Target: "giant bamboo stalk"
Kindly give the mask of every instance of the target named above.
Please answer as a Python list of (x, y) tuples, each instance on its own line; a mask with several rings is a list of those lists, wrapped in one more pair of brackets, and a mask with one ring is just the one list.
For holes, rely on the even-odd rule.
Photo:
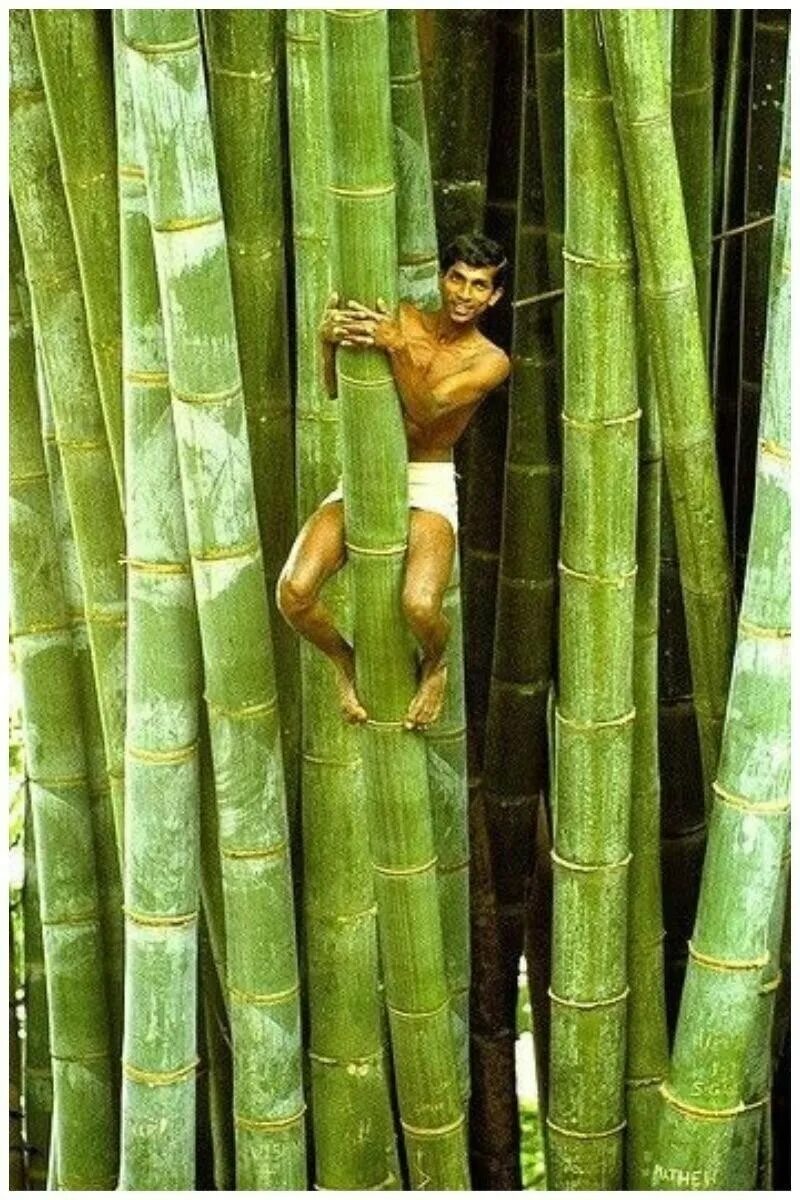
[[(564, 188), (564, 11), (537, 9), (533, 14), (537, 89), (538, 121), (544, 197), (544, 211), (547, 234), (547, 249), (550, 289), (563, 288)], [(563, 298), (554, 298), (552, 311), (554, 332), (559, 362), (558, 383), (560, 388), (563, 376), (562, 354)]]
[(211, 114), (216, 158), (229, 252), (236, 324), (264, 570), (266, 576), (280, 710), (287, 799), (292, 814), (295, 810), (299, 768), (300, 714), (298, 642), (292, 630), (279, 616), (275, 603), (275, 586), (295, 533), (294, 454), (290, 389), (284, 246), (283, 185), (284, 174), (279, 113), (279, 57), (283, 16), (275, 9), (207, 9), (203, 16)]
[(44, 957), (37, 871), (35, 837), (29, 787), (26, 785), (24, 826), (25, 868), (23, 898), (25, 1016), (25, 1040), (23, 1062), (23, 1081), (25, 1120), (25, 1140), (27, 1163), (27, 1181), (29, 1190), (44, 1190), (47, 1178), (53, 1099)]
[(71, 1189), (113, 1189), (116, 1179), (116, 1119), (113, 1099), (109, 1033), (102, 967), (103, 962), (87, 776), (79, 717), (79, 699), (42, 443), (36, 393), (34, 344), (27, 306), (20, 301), (17, 281), (19, 246), (12, 226), (12, 277), (10, 281), (11, 529), (11, 604), (12, 632), (23, 697), (23, 737), (37, 847), (44, 954), (47, 976), (59, 1187)]
[[(302, 777), (305, 927), (310, 1019), (309, 1053), (317, 1187), (377, 1189), (396, 1176), (393, 1128), (381, 1024), (377, 934), (374, 891), (368, 841), (366, 802), (356, 733), (341, 720), (333, 673), (317, 649), (301, 646), (304, 711)], [(327, 144), (320, 132), (326, 125), (320, 12), (309, 10), (290, 10), (287, 29), (288, 88), (297, 301), (297, 447), (298, 507), (303, 521), (336, 485), (341, 473), (339, 403), (327, 395), (322, 375), (318, 325), (330, 292), (328, 163)], [(326, 601), (338, 622), (350, 627), (349, 581), (341, 573), (327, 586)]]
[(166, 354), (143, 171), (139, 158), (130, 81), (117, 22), (116, 81), (121, 243), (128, 585), (126, 831), (126, 998), (123, 1058), (121, 1184), (125, 1190), (193, 1190), (195, 1180), (195, 1104), (199, 809), (198, 715), (200, 700), (200, 652), (171, 409)]
[(622, 165), (609, 97), (609, 86), (594, 12), (568, 11), (565, 18), (566, 165), (564, 469), (560, 555), (559, 687), (556, 714), (556, 788), (550, 1080), (548, 1127), (550, 1182), (555, 1188), (612, 1188), (621, 1186), (627, 981), (626, 954), (628, 840), (633, 722), (633, 671), (638, 427), (633, 250)]
[(754, 518), (738, 635), (699, 906), (668, 1083), (653, 1175), (654, 1186), (749, 1189), (754, 1186), (757, 1162), (757, 1136), (736, 1145), (742, 1122), (767, 1102), (768, 1094), (750, 1095), (752, 1043), (771, 1040), (761, 986), (780, 937), (774, 934), (775, 913), (786, 878), (783, 860), (788, 838), (790, 761), (790, 407), (789, 352), (790, 343), (789, 128), (787, 107), (777, 199)]
[(52, 400), (69, 507), (78, 552), (88, 632), (98, 696), (119, 853), (122, 849), (122, 788), (124, 745), (124, 572), (121, 561), (124, 551), (124, 531), (91, 352), (78, 266), (55, 145), (42, 89), (29, 14), (15, 9), (10, 18), (11, 67), (10, 72), (10, 172), (12, 192), (30, 286), (48, 389)]
[[(453, 1033), (462, 1096), (466, 1102), (470, 1093), (469, 1050), (469, 993), (470, 967), (468, 800), (462, 616), (459, 548), (442, 606), (451, 628), (446, 657), (448, 672), (444, 707), (434, 727), (425, 733), (428, 768), (428, 782), (436, 848), (440, 908)], [(426, 125), (417, 40), (417, 21), (411, 10), (390, 10), (388, 16), (395, 174), (397, 181), (397, 226), (400, 299), (426, 310), (440, 307), (438, 256)]]
[(112, 65), (101, 11), (85, 9), (32, 9), (31, 14), (39, 62), (55, 139), (83, 288), (87, 324), (102, 409), (119, 495), (123, 501), (123, 420), (121, 382), (119, 231), (115, 180), (115, 144), (113, 110)]
[(225, 240), (195, 13), (189, 10), (125, 10), (125, 37), (128, 44), (137, 121), (140, 126), (162, 306), (188, 537), (200, 626), (220, 828), (227, 943), (227, 982), (234, 1047), (237, 1186), (241, 1189), (303, 1188), (305, 1181), (304, 1114), (300, 1052), (298, 984), (287, 824), (273, 664)]
[[(433, 830), (429, 803), (424, 739), (403, 728), (403, 717), (415, 687), (414, 650), (399, 607), (408, 522), (405, 438), (396, 393), (384, 353), (339, 349), (338, 386), (342, 404), (346, 530), (354, 586), (356, 667), (359, 693), (370, 716), (362, 741), (385, 985), (401, 1117), (412, 1185), (463, 1190), (468, 1187), (463, 1113), (452, 1041), (438, 900)], [(381, 10), (326, 10), (323, 21), (332, 152), (331, 167), (335, 239), (335, 291), (374, 307), (379, 296), (392, 307), (396, 304), (397, 261), (386, 13)], [(362, 98), (353, 112), (351, 96)], [(361, 416), (368, 401), (369, 420)]]
[[(668, 82), (664, 73), (662, 22), (658, 10), (603, 10), (603, 33), (640, 264), (645, 322), (654, 375), (670, 491), (675, 521), (706, 795), (715, 774), (730, 665), (732, 613), (731, 583), (700, 319), (670, 115)], [(676, 344), (684, 348), (679, 356), (671, 351)]]

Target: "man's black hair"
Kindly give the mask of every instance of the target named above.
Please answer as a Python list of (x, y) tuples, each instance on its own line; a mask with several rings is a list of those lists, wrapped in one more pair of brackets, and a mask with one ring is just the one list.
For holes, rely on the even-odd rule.
[(466, 233), (457, 237), (446, 247), (441, 256), (441, 269), (444, 274), (449, 268), (459, 261), (473, 267), (489, 266), (495, 269), (493, 280), (494, 289), (504, 286), (508, 268), (508, 264), (504, 251), (498, 243), (479, 233)]

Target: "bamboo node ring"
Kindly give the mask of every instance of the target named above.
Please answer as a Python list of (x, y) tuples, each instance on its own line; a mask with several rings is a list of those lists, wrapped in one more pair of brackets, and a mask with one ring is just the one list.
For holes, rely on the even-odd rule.
[(561, 418), (565, 425), (575, 428), (590, 431), (600, 428), (607, 428), (632, 423), (639, 421), (642, 415), (641, 407), (634, 411), (620, 416), (585, 420), (573, 417), (565, 411), (561, 411)]
[(184, 746), (172, 749), (158, 750), (134, 746), (129, 744), (126, 749), (129, 756), (140, 761), (156, 765), (177, 765), (191, 760), (196, 754), (198, 747), (198, 740)]
[(762, 626), (749, 621), (743, 617), (739, 617), (739, 630), (746, 635), (757, 639), (772, 640), (786, 640), (790, 638), (792, 632), (790, 627), (772, 627)]
[(209, 228), (222, 223), (223, 218), (221, 212), (215, 212), (200, 215), (192, 218), (174, 218), (161, 222), (152, 223), (153, 233), (164, 234), (187, 232), (202, 228)]
[(588, 582), (620, 587), (625, 583), (635, 578), (638, 570), (638, 566), (634, 566), (628, 570), (612, 576), (608, 576), (580, 571), (566, 565), (563, 560), (559, 560), (558, 565), (559, 572), (565, 575)]
[(353, 199), (368, 199), (393, 194), (396, 190), (396, 184), (393, 182), (389, 184), (360, 188), (350, 188), (332, 184), (328, 184), (328, 191), (335, 195)]
[(170, 391), (173, 398), (183, 403), (201, 406), (205, 405), (220, 404), (241, 399), (243, 392), (241, 380), (239, 380), (229, 388), (214, 392), (200, 393), (183, 392), (171, 385)]
[(770, 961), (768, 953), (749, 959), (738, 960), (721, 958), (699, 951), (691, 940), (688, 940), (688, 952), (690, 957), (699, 964), (713, 970), (724, 972), (754, 970), (762, 970)]
[(587, 1132), (566, 1128), (559, 1125), (548, 1116), (546, 1120), (547, 1126), (557, 1134), (578, 1140), (599, 1140), (614, 1136), (622, 1132), (626, 1127), (627, 1123), (624, 1119), (616, 1125), (606, 1130), (595, 1132)]
[(399, 555), (405, 553), (407, 548), (407, 542), (392, 545), (380, 548), (363, 547), (350, 542), (346, 540), (345, 545), (350, 552), (369, 557), (386, 557)]
[(365, 388), (385, 388), (389, 386), (393, 386), (393, 382), (391, 376), (387, 375), (381, 378), (371, 378), (361, 379), (349, 375), (340, 369), (338, 369), (337, 376), (339, 381), (356, 387)]
[(237, 708), (226, 707), (212, 700), (206, 694), (205, 701), (210, 714), (216, 717), (234, 720), (248, 720), (268, 715), (277, 709), (277, 697), (261, 703), (241, 706)]
[(278, 1004), (291, 999), (298, 995), (300, 991), (299, 981), (288, 988), (281, 991), (270, 993), (261, 993), (251, 992), (243, 989), (239, 989), (228, 983), (227, 990), (231, 999), (240, 1003), (264, 1006)]
[(98, 1050), (72, 1055), (59, 1055), (51, 1052), (51, 1058), (54, 1062), (79, 1065), (86, 1062), (94, 1062), (105, 1061), (109, 1059), (109, 1055), (107, 1051), (103, 1050)]
[(779, 969), (776, 974), (772, 979), (765, 983), (760, 988), (760, 993), (763, 995), (769, 994), (778, 990), (783, 980), (783, 972)]
[(327, 1066), (340, 1066), (345, 1068), (367, 1066), (373, 1063), (380, 1062), (383, 1058), (385, 1052), (381, 1049), (370, 1054), (350, 1059), (345, 1059), (321, 1055), (311, 1051), (308, 1052), (309, 1059), (322, 1065)]
[(28, 485), (35, 482), (39, 482), (48, 479), (48, 475), (46, 470), (34, 472), (26, 474), (11, 475), (9, 481), (11, 487), (19, 487)]
[(269, 847), (261, 848), (251, 848), (221, 847), (220, 852), (223, 858), (234, 860), (266, 860), (283, 856), (287, 852), (288, 844), (285, 839)]
[(124, 613), (109, 612), (98, 609), (86, 609), (84, 615), (84, 620), (90, 624), (106, 625), (110, 626), (123, 627), (127, 625), (127, 619)]
[(186, 1081), (194, 1075), (201, 1060), (196, 1057), (193, 1061), (183, 1067), (168, 1071), (152, 1071), (141, 1069), (123, 1060), (122, 1070), (125, 1077), (132, 1082), (154, 1087), (159, 1086), (169, 1086)]
[(133, 385), (152, 388), (160, 388), (167, 387), (169, 383), (169, 376), (167, 372), (155, 371), (142, 371), (133, 370), (125, 372), (123, 378), (125, 382)]
[(130, 569), (140, 573), (167, 576), (184, 576), (190, 574), (190, 569), (187, 564), (180, 562), (163, 562), (142, 560), (127, 556), (123, 556), (120, 560), (121, 565), (127, 565)]
[(707, 1120), (722, 1120), (734, 1118), (746, 1112), (761, 1108), (769, 1102), (769, 1095), (762, 1097), (755, 1101), (749, 1102), (740, 1101), (737, 1105), (718, 1109), (710, 1109), (685, 1102), (673, 1093), (665, 1082), (659, 1088), (660, 1094), (669, 1105), (679, 1111), (691, 1116)]
[(359, 759), (344, 760), (329, 756), (316, 755), (308, 752), (304, 752), (302, 757), (305, 762), (341, 769), (357, 769), (360, 765)]
[(234, 1123), (237, 1128), (250, 1132), (264, 1132), (277, 1131), (291, 1127), (303, 1120), (306, 1110), (306, 1105), (304, 1104), (297, 1112), (287, 1117), (268, 1119), (258, 1119), (246, 1117), (239, 1114), (234, 1114)]
[(400, 1123), (404, 1131), (411, 1136), (422, 1138), (443, 1136), (458, 1131), (465, 1124), (465, 1116), (462, 1114), (455, 1120), (447, 1124), (437, 1127), (428, 1128), (415, 1126), (401, 1119)]
[(790, 811), (790, 802), (788, 798), (771, 801), (767, 801), (760, 803), (751, 801), (746, 798), (731, 792), (724, 788), (716, 779), (712, 784), (712, 789), (717, 799), (728, 806), (757, 815), (762, 814), (766, 816), (779, 816)]
[(156, 43), (150, 43), (129, 38), (125, 38), (124, 43), (127, 48), (143, 55), (153, 57), (189, 51), (198, 47), (200, 40), (199, 35), (193, 35), (188, 38), (172, 42)]
[(650, 1077), (635, 1077), (626, 1079), (626, 1087), (630, 1090), (635, 1090), (660, 1086), (663, 1082), (663, 1076), (652, 1076)]
[(134, 181), (143, 181), (145, 178), (145, 172), (143, 168), (137, 164), (121, 164), (118, 168), (118, 175), (120, 179)]
[(398, 1009), (387, 1001), (386, 1007), (389, 1012), (400, 1018), (416, 1020), (432, 1018), (449, 1009), (450, 1001), (449, 996), (440, 1004), (431, 1010), (416, 1012), (411, 1012)]
[(611, 863), (585, 864), (565, 859), (558, 854), (555, 849), (551, 849), (550, 856), (554, 864), (565, 869), (579, 873), (591, 873), (603, 871), (625, 869), (632, 860), (633, 855), (631, 851), (622, 859)]
[(364, 724), (368, 727), (378, 732), (392, 732), (405, 730), (405, 724), (401, 721), (381, 721), (369, 718)]
[(206, 564), (251, 557), (256, 559), (261, 553), (261, 546), (259, 541), (254, 541), (227, 547), (208, 547), (202, 553), (198, 551), (191, 554), (192, 559), (197, 563)]
[(589, 731), (608, 728), (620, 728), (632, 723), (637, 715), (635, 707), (617, 718), (595, 721), (583, 721), (579, 719), (565, 716), (557, 706), (554, 713), (558, 722), (578, 731)]
[(572, 1008), (589, 1011), (602, 1008), (612, 1007), (625, 1001), (630, 993), (630, 989), (627, 985), (622, 992), (614, 996), (605, 999), (594, 1001), (581, 1001), (559, 996), (549, 986), (548, 995), (553, 1002), (564, 1007)]
[(181, 928), (189, 926), (197, 920), (198, 916), (197, 910), (182, 914), (168, 914), (154, 915), (142, 913), (128, 906), (123, 905), (122, 910), (127, 919), (133, 923), (145, 928)]
[(41, 925), (48, 927), (65, 927), (86, 925), (99, 923), (99, 915), (96, 909), (95, 910), (59, 918), (42, 918)]
[(373, 863), (373, 867), (379, 874), (391, 877), (401, 877), (410, 876), (423, 873), (436, 867), (438, 860), (438, 856), (434, 855), (431, 859), (422, 864), (416, 866), (404, 868), (396, 868), (383, 866)]
[(633, 263), (631, 259), (625, 259), (607, 260), (584, 257), (574, 253), (565, 247), (562, 251), (562, 256), (565, 261), (581, 266), (613, 270), (623, 273), (633, 273)]
[(38, 622), (12, 631), (12, 640), (16, 640), (24, 637), (46, 634), (66, 633), (70, 631), (70, 625), (59, 622)]

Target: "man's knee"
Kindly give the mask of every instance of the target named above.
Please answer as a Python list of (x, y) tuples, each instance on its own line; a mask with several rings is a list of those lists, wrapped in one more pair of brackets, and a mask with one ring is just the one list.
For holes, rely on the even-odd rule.
[(440, 600), (434, 590), (418, 587), (405, 587), (402, 598), (403, 612), (408, 623), (412, 630), (422, 629), (426, 631), (435, 625), (440, 615)]
[(295, 575), (285, 567), (278, 580), (276, 590), (276, 598), (278, 609), (287, 621), (291, 622), (314, 602), (315, 597), (314, 588)]

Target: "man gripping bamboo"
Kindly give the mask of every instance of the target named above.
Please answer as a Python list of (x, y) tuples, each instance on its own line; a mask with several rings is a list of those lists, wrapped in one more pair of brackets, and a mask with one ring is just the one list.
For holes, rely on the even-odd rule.
[[(484, 398), (507, 378), (511, 366), (505, 353), (477, 330), (478, 320), (501, 299), (506, 262), (501, 247), (481, 235), (463, 235), (452, 242), (443, 255), (440, 274), (441, 308), (432, 314), (403, 303), (394, 317), (379, 300), (375, 312), (351, 300), (344, 308), (332, 297), (321, 328), (326, 384), (332, 397), (336, 394), (334, 357), (337, 346), (380, 348), (386, 352), (400, 399), (408, 449), (409, 538), (402, 601), (404, 616), (421, 649), (418, 687), (403, 721), (408, 729), (424, 729), (439, 717), (446, 687), (445, 653), (450, 625), (442, 610), (442, 600), (452, 571), (458, 522), (453, 447)], [(363, 723), (368, 716), (356, 693), (354, 651), (336, 627), (320, 596), (325, 581), (343, 566), (347, 558), (341, 483), (319, 506), (300, 530), (277, 584), (279, 610), (292, 627), (329, 657), (336, 672), (342, 715), (351, 724)]]

